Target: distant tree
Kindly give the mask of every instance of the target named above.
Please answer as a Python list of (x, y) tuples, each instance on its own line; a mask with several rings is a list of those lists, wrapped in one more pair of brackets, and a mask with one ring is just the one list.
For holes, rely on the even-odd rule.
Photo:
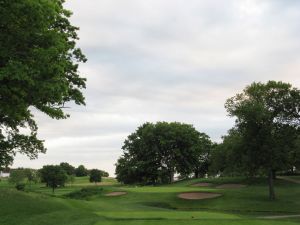
[(204, 135), (199, 132), (191, 125), (174, 122), (173, 123), (161, 122), (155, 123), (157, 124), (146, 123), (141, 126), (126, 139), (122, 148), (124, 152), (116, 164), (116, 174), (119, 181), (126, 183), (142, 183), (146, 184), (161, 183), (169, 183), (173, 181), (174, 174), (177, 173), (185, 176), (196, 171), (201, 159), (201, 154), (205, 155), (204, 147), (201, 143), (204, 139)]
[(194, 165), (194, 172), (195, 178), (202, 177), (206, 174), (208, 173), (210, 163), (211, 159), (211, 151), (214, 145), (207, 134), (203, 133), (199, 133), (199, 140), (197, 146), (197, 150), (195, 155), (196, 157), (196, 162)]
[[(0, 168), (7, 166), (12, 164), (14, 157), (17, 153), (25, 154), (31, 159), (37, 158), (39, 153), (45, 153), (45, 149), (42, 140), (38, 139), (37, 134), (38, 127), (34, 119), (34, 116), (31, 110), (36, 109), (55, 119), (61, 119), (69, 117), (63, 111), (67, 102), (73, 101), (77, 104), (84, 104), (84, 98), (81, 91), (85, 86), (85, 78), (80, 78), (78, 70), (78, 64), (87, 60), (76, 45), (78, 28), (71, 25), (69, 19), (71, 12), (63, 8), (63, 4), (64, 0), (48, 0), (44, 1), (36, 0), (0, 0), (0, 7), (0, 87)], [(21, 131), (26, 129), (29, 130), (28, 135)]]
[(24, 169), (20, 168), (19, 169), (15, 169), (10, 171), (9, 182), (10, 183), (14, 184), (16, 187), (17, 188), (22, 185), (23, 186), (25, 185), (26, 179), (26, 175)]
[(96, 182), (101, 182), (101, 171), (97, 169), (92, 169), (90, 172), (90, 176), (89, 181), (91, 182), (98, 183)]
[(38, 181), (38, 172), (36, 170), (28, 168), (24, 169), (24, 172), (28, 182), (31, 187), (32, 182), (33, 183), (37, 183)]
[(74, 175), (75, 173), (75, 167), (66, 162), (62, 162), (61, 164), (60, 162), (60, 166), (64, 169), (68, 176), (69, 175)]
[(236, 128), (241, 137), (242, 148), (235, 152), (240, 155), (241, 162), (249, 167), (245, 168), (248, 172), (253, 174), (259, 171), (268, 174), (269, 190), (269, 196), (271, 200), (275, 199), (274, 185), (273, 181), (276, 171), (286, 169), (291, 166), (294, 160), (290, 157), (291, 153), (295, 152), (295, 145), (299, 133), (300, 123), (300, 90), (292, 87), (290, 84), (280, 82), (270, 81), (266, 84), (260, 83), (254, 83), (246, 87), (242, 93), (238, 94), (232, 98), (228, 99), (225, 106), (230, 115), (236, 117)]
[(68, 175), (67, 178), (67, 182), (71, 184), (72, 185), (75, 181), (75, 176), (73, 173), (72, 175)]
[(75, 174), (77, 177), (81, 177), (89, 175), (88, 174), (88, 170), (82, 165), (78, 166), (75, 170)]
[(109, 177), (109, 173), (105, 171), (101, 170), (100, 169), (101, 175), (101, 177)]
[(256, 165), (255, 163), (251, 164), (248, 160), (247, 163), (242, 157), (241, 151), (243, 151), (244, 145), (242, 136), (237, 129), (233, 128), (234, 129), (229, 130), (228, 134), (222, 137), (223, 140), (222, 143), (217, 144), (212, 148), (210, 160), (209, 172), (214, 175), (224, 175), (228, 176), (235, 175), (241, 175), (254, 176), (255, 174), (253, 170), (255, 169)]
[(42, 182), (46, 183), (46, 186), (52, 188), (53, 193), (56, 188), (60, 186), (64, 186), (64, 185), (68, 178), (66, 172), (58, 165), (45, 165), (47, 166), (42, 166), (44, 167), (40, 170), (41, 178)]

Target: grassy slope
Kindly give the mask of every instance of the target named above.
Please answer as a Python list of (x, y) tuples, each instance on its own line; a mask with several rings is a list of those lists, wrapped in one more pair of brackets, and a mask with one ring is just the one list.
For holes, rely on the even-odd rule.
[(72, 205), (72, 201), (65, 201), (62, 199), (31, 193), (24, 193), (13, 190), (8, 190), (0, 189), (0, 224), (7, 225), (37, 225), (41, 224), (45, 225), (62, 224), (78, 225), (87, 224), (94, 224), (98, 219), (96, 215), (80, 208), (76, 207), (76, 204)]
[[(29, 193), (18, 192), (7, 188), (9, 185), (4, 181), (0, 182), (0, 205), (0, 224), (11, 225), (39, 225), (52, 224), (61, 225), (65, 224), (72, 225), (87, 225), (91, 224), (112, 225), (124, 224), (133, 225), (147, 224), (151, 225), (162, 224), (167, 225), (200, 224), (216, 224), (220, 225), (227, 224), (280, 225), (294, 225), (299, 224), (300, 218), (273, 220), (261, 219), (257, 216), (279, 214), (300, 214), (300, 185), (282, 181), (276, 181), (276, 191), (278, 195), (278, 200), (271, 202), (267, 199), (267, 188), (264, 180), (256, 180), (254, 184), (250, 185), (245, 188), (234, 190), (223, 190), (214, 188), (192, 187), (190, 185), (201, 180), (189, 180), (175, 183), (171, 185), (155, 187), (140, 187), (118, 186), (111, 180), (104, 180), (104, 193), (116, 190), (124, 190), (128, 192), (126, 196), (111, 197), (107, 197), (103, 195), (95, 196), (88, 201), (53, 197), (49, 196), (51, 191), (38, 185), (33, 185)], [(194, 201), (178, 199), (176, 194), (187, 191), (205, 191), (222, 193), (223, 196), (215, 199)], [(61, 196), (66, 193), (76, 190), (79, 190), (81, 186), (88, 184), (87, 178), (79, 178), (72, 187), (68, 186), (57, 190), (55, 195)], [(242, 179), (236, 179), (228, 178), (226, 179), (216, 179), (208, 181), (216, 184), (232, 182), (244, 183), (246, 181)]]

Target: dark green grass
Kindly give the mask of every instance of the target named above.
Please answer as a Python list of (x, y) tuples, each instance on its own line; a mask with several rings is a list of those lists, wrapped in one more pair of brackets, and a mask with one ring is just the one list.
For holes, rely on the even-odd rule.
[[(0, 224), (7, 225), (65, 225), (88, 225), (92, 224), (101, 225), (144, 225), (183, 225), (187, 224), (192, 225), (230, 225), (234, 224), (245, 225), (295, 225), (300, 223), (300, 218), (266, 219), (260, 217), (272, 215), (279, 215), (300, 214), (300, 185), (286, 181), (276, 180), (276, 187), (277, 201), (268, 201), (268, 191), (265, 179), (256, 179), (251, 181), (241, 178), (196, 179), (177, 182), (170, 185), (137, 187), (133, 186), (123, 186), (116, 184), (116, 180), (108, 179), (103, 187), (88, 185), (92, 190), (102, 190), (93, 192), (86, 198), (81, 196), (76, 200), (70, 198), (70, 193), (80, 194), (88, 181), (86, 177), (77, 179), (74, 185), (56, 189), (54, 196), (50, 189), (38, 184), (26, 189), (26, 192), (15, 191), (6, 181), (0, 181)], [(216, 192), (223, 195), (215, 199), (199, 200), (186, 200), (180, 199), (176, 196), (182, 192), (196, 192), (194, 191)], [(218, 189), (214, 186), (225, 183), (244, 183), (247, 187), (236, 189)], [(105, 196), (105, 194), (113, 191), (126, 191), (128, 195), (111, 197)], [(210, 182), (215, 184), (211, 187), (192, 187), (191, 185), (198, 182)]]
[(300, 181), (300, 176), (289, 176), (287, 177), (295, 180)]
[(101, 187), (95, 186), (97, 187), (89, 187), (81, 188), (80, 190), (76, 190), (66, 194), (64, 196), (68, 198), (75, 199), (88, 200), (92, 197), (98, 195), (103, 194), (103, 188)]
[(78, 225), (87, 224), (85, 225), (93, 224), (98, 221), (99, 221), (98, 216), (82, 208), (76, 207), (76, 204), (72, 205), (71, 201), (67, 201), (60, 199), (32, 193), (26, 193), (13, 190), (0, 189), (0, 224), (7, 225), (45, 225), (62, 224)]

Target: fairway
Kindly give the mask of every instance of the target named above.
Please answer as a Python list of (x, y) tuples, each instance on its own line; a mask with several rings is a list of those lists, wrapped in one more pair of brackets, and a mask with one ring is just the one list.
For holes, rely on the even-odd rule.
[[(257, 179), (250, 182), (243, 178), (194, 179), (174, 183), (169, 185), (157, 186), (125, 186), (118, 184), (114, 179), (108, 178), (97, 185), (88, 184), (88, 177), (83, 178), (76, 178), (75, 183), (62, 188), (58, 188), (53, 195), (50, 188), (46, 188), (40, 183), (27, 188), (25, 192), (13, 190), (5, 179), (0, 182), (0, 224), (7, 225), (66, 225), (116, 225), (127, 224), (138, 225), (142, 224), (151, 225), (161, 224), (174, 225), (192, 224), (227, 225), (231, 224), (254, 225), (295, 225), (300, 223), (300, 217), (287, 216), (292, 215), (300, 215), (300, 188), (299, 184), (281, 180), (276, 180), (276, 190), (279, 198), (273, 202), (267, 199), (267, 186), (263, 179)], [(178, 198), (179, 194), (188, 192), (222, 194), (215, 199), (187, 200)], [(220, 185), (229, 183), (244, 184), (243, 188), (216, 188)], [(93, 191), (89, 196), (78, 195), (83, 187)], [(211, 183), (210, 187), (201, 187), (192, 185), (201, 182)]]

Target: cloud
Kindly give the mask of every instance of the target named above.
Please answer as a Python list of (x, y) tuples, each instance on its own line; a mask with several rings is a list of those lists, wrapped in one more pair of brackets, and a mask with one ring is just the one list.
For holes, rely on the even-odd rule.
[(300, 1), (258, 0), (245, 0), (215, 1), (154, 0), (150, 1), (130, 0), (90, 0), (86, 2), (73, 0), (69, 0), (65, 6), (74, 12), (72, 23), (80, 27), (80, 40), (78, 44), (90, 60), (80, 67), (81, 72), (88, 80), (85, 92), (87, 107), (72, 106), (68, 111), (71, 115), (69, 120), (54, 121), (39, 113), (36, 113), (40, 129), (40, 137), (46, 140), (47, 154), (34, 161), (18, 156), (13, 166), (26, 166), (39, 167), (45, 164), (67, 161), (75, 165), (84, 164), (90, 168), (95, 167), (108, 170), (113, 175), (115, 161), (122, 154), (121, 147), (124, 139), (140, 125), (147, 121), (178, 121), (193, 124), (199, 131), (208, 133), (216, 142), (232, 127), (234, 119), (228, 117), (224, 107), (226, 99), (241, 91), (244, 87), (254, 81), (281, 80), (291, 83), (300, 88), (300, 77), (298, 73), (300, 65), (300, 44), (299, 40), (300, 14)]

